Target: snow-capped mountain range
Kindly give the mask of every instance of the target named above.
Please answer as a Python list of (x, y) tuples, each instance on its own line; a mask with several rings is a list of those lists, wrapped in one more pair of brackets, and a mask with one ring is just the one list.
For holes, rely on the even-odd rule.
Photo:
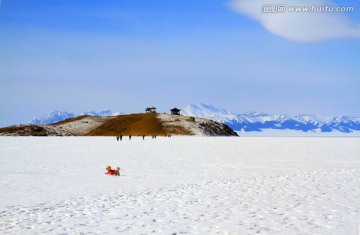
[[(312, 115), (286, 115), (282, 114), (278, 115), (254, 112), (249, 112), (241, 114), (234, 114), (222, 108), (200, 103), (195, 104), (191, 104), (181, 109), (181, 114), (185, 116), (190, 116), (209, 119), (226, 124), (234, 130), (240, 132), (261, 132), (269, 130), (287, 130), (298, 131), (306, 133), (318, 132), (327, 133), (335, 132), (348, 133), (356, 132), (360, 134), (360, 117), (337, 116), (335, 117), (320, 117)], [(113, 113), (110, 109), (98, 112), (92, 111), (78, 114), (62, 111), (54, 111), (40, 118), (35, 118), (28, 122), (27, 124), (41, 125), (54, 123), (81, 115), (104, 116), (113, 116), (122, 114), (124, 113)]]
[(360, 131), (360, 117), (349, 117), (345, 116), (329, 117), (319, 117), (312, 115), (293, 115), (293, 116), (281, 114), (282, 115), (276, 115), (254, 112), (249, 112), (242, 114), (234, 114), (222, 108), (200, 103), (196, 104), (192, 104), (185, 107), (181, 110), (182, 115), (205, 118), (224, 123), (231, 127), (234, 131), (249, 132), (261, 132), (268, 129), (279, 130), (291, 130), (307, 132), (331, 132), (336, 131), (344, 133), (349, 133), (357, 131)]
[(120, 115), (120, 113), (114, 113), (110, 110), (99, 111), (101, 112), (92, 111), (86, 112), (79, 114), (63, 111), (55, 111), (51, 112), (40, 118), (35, 118), (28, 122), (27, 124), (43, 125), (50, 124), (51, 124), (62, 121), (66, 119), (71, 118), (82, 115), (101, 116), (111, 116)]

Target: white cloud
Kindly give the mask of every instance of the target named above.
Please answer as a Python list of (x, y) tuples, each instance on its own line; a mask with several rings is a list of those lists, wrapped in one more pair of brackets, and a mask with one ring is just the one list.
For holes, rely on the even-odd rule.
[(319, 0), (315, 1), (311, 0), (278, 0), (274, 1), (266, 0), (231, 0), (228, 5), (238, 13), (246, 15), (259, 22), (267, 31), (284, 38), (292, 41), (305, 42), (312, 42), (321, 41), (338, 38), (343, 38), (360, 37), (360, 23), (352, 20), (343, 13), (325, 12), (292, 12), (286, 11), (283, 13), (266, 13), (262, 12), (262, 7), (271, 4), (283, 4), (287, 6), (337, 6), (329, 0)]

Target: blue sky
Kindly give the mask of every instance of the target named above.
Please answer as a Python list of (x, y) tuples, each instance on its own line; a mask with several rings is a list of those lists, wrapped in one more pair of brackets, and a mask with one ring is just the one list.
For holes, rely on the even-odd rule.
[(275, 2), (298, 5), (314, 3), (322, 5), (354, 6), (354, 13), (261, 13), (261, 5), (270, 2), (266, 0), (123, 0), (116, 1), (104, 0), (25, 0), (2, 0), (0, 10), (0, 97), (1, 115), (0, 126), (22, 123), (57, 109), (78, 113), (86, 111), (109, 109), (122, 112), (142, 112), (146, 106), (155, 105), (162, 113), (175, 106), (182, 107), (188, 104), (200, 102), (216, 105), (235, 113), (251, 111), (291, 114), (339, 115), (360, 116), (360, 1), (298, 0), (287, 1), (281, 0)]

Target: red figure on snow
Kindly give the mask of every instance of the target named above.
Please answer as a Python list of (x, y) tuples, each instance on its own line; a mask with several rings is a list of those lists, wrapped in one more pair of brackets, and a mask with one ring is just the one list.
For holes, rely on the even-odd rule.
[(104, 174), (113, 175), (120, 176), (120, 167), (117, 167), (116, 171), (115, 169), (111, 169), (111, 166), (107, 166), (106, 168), (107, 172)]

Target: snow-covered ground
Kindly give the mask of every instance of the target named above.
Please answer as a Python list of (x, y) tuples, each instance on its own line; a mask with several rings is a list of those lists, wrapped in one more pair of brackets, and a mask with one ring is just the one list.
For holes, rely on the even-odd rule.
[[(120, 143), (113, 137), (0, 137), (0, 234), (76, 234), (83, 233), (96, 234), (113, 233), (134, 234), (342, 234), (359, 234), (360, 186), (360, 138), (271, 138), (199, 137), (145, 138), (133, 137), (130, 142), (126, 137)], [(104, 175), (106, 165), (121, 166), (121, 177)]]

